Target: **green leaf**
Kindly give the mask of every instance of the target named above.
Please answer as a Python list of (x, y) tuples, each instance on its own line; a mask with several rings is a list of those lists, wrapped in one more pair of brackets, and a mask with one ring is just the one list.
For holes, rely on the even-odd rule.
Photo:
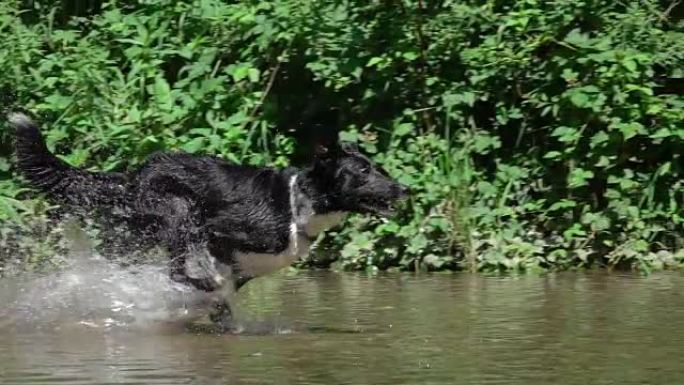
[(650, 248), (650, 246), (648, 242), (642, 239), (638, 239), (633, 243), (632, 247), (634, 251), (641, 252), (647, 252)]
[(653, 88), (645, 87), (643, 85), (633, 84), (627, 84), (626, 86), (625, 84), (625, 89), (631, 91), (637, 91), (649, 96), (653, 96), (654, 94)]
[(55, 93), (57, 94), (52, 94), (43, 99), (46, 104), (50, 105), (51, 109), (59, 110), (63, 110), (67, 108), (73, 102), (73, 98), (69, 96), (65, 96)]
[(243, 64), (242, 65), (238, 65), (233, 68), (232, 75), (234, 82), (238, 82), (248, 77), (249, 76), (249, 72), (251, 68), (249, 65)]
[(605, 131), (600, 131), (598, 132), (592, 136), (590, 143), (590, 147), (592, 148), (596, 148), (596, 147), (601, 145), (608, 141), (610, 139), (608, 135)]
[(79, 167), (83, 165), (85, 161), (88, 157), (90, 152), (88, 149), (75, 149), (67, 156), (61, 156), (59, 157), (65, 160), (70, 164), (76, 167)]
[(657, 139), (666, 138), (671, 136), (675, 136), (673, 132), (670, 129), (666, 128), (661, 128), (651, 135), (649, 137), (653, 139)]
[(637, 64), (634, 60), (628, 59), (627, 59), (622, 62), (622, 63), (625, 68), (632, 72), (636, 72), (637, 70)]
[(169, 109), (172, 105), (172, 100), (170, 87), (167, 81), (163, 77), (159, 76), (155, 78), (154, 91), (154, 96), (157, 103), (161, 108)]
[(586, 47), (590, 46), (590, 40), (586, 34), (581, 33), (580, 29), (572, 29), (566, 36), (564, 40), (566, 43), (580, 47)]
[(350, 130), (352, 131), (343, 131), (339, 133), (339, 138), (341, 141), (350, 142), (354, 142), (354, 143), (358, 142), (360, 137), (359, 133), (355, 130)]
[(610, 158), (606, 156), (601, 156), (600, 155), (599, 160), (595, 165), (595, 167), (599, 167), (603, 168), (607, 167), (612, 164), (611, 163)]
[(416, 254), (420, 252), (427, 247), (428, 241), (424, 234), (418, 233), (413, 237), (409, 239), (409, 244), (405, 251), (412, 254)]
[(443, 103), (448, 107), (465, 104), (472, 107), (475, 104), (477, 96), (475, 93), (468, 91), (453, 94), (451, 93), (447, 93), (442, 96)]
[(487, 154), (492, 149), (496, 149), (501, 147), (501, 142), (498, 137), (486, 134), (477, 134), (474, 138), (473, 145), (475, 152), (479, 154)]
[(610, 221), (607, 217), (600, 213), (592, 213), (588, 212), (583, 215), (581, 219), (581, 222), (586, 225), (590, 225), (592, 231), (602, 231), (608, 229), (610, 226)]
[(0, 156), (0, 172), (5, 172), (9, 171), (10, 167), (10, 165), (6, 157), (4, 157)]
[(577, 81), (579, 74), (571, 69), (567, 68), (565, 68), (562, 73), (561, 76), (566, 82), (573, 82)]
[(566, 229), (563, 233), (563, 237), (567, 240), (571, 240), (576, 237), (582, 237), (586, 235), (586, 233), (582, 228), (581, 224), (577, 223), (574, 223), (570, 228)]
[(465, 92), (461, 94), (463, 100), (465, 104), (471, 107), (474, 106), (476, 99), (476, 94), (472, 92)]
[(408, 61), (413, 61), (418, 58), (418, 54), (416, 52), (410, 51), (409, 52), (405, 52), (402, 54), (403, 58), (407, 60)]
[(671, 162), (669, 161), (664, 163), (658, 168), (658, 169), (656, 174), (659, 176), (664, 176), (671, 172)]
[(185, 151), (189, 153), (195, 153), (197, 152), (205, 146), (205, 138), (201, 137), (197, 137), (183, 144), (181, 148)]
[(193, 55), (193, 50), (191, 46), (187, 45), (185, 46), (184, 46), (179, 50), (177, 52), (178, 55), (186, 59), (191, 59)]
[(572, 200), (564, 199), (559, 200), (561, 201), (556, 202), (549, 207), (548, 211), (567, 210), (565, 209), (573, 208), (577, 206), (577, 202), (576, 202)]
[(367, 67), (371, 67), (376, 65), (382, 62), (385, 59), (382, 57), (372, 57), (368, 62), (366, 65)]
[(555, 159), (559, 158), (562, 154), (558, 151), (548, 151), (544, 156), (545, 159)]
[(575, 188), (588, 185), (588, 180), (594, 176), (593, 172), (589, 170), (585, 170), (581, 168), (577, 168), (572, 170), (568, 177), (568, 186), (571, 188)]
[(570, 98), (570, 100), (575, 106), (580, 107), (585, 107), (589, 104), (589, 99), (588, 95), (582, 92), (578, 91), (571, 93)]
[(558, 126), (551, 134), (552, 137), (557, 137), (560, 142), (569, 143), (575, 142), (580, 139), (581, 134), (579, 130), (573, 127), (563, 126)]
[(401, 123), (396, 126), (393, 131), (393, 134), (398, 137), (402, 137), (407, 135), (413, 132), (415, 127), (413, 123)]
[(400, 227), (397, 223), (393, 221), (390, 221), (386, 223), (381, 225), (379, 225), (376, 229), (376, 233), (381, 234), (394, 234), (398, 232), (400, 228)]
[(248, 75), (249, 79), (252, 83), (256, 83), (259, 81), (260, 77), (260, 71), (256, 68), (249, 68), (248, 71)]
[(637, 135), (645, 133), (646, 131), (644, 127), (641, 123), (636, 122), (632, 122), (626, 123), (619, 122), (617, 123), (610, 124), (610, 128), (619, 130), (622, 133), (624, 140), (628, 140)]
[(429, 254), (424, 257), (423, 258), (422, 263), (429, 267), (432, 267), (437, 269), (441, 268), (444, 264), (450, 260), (451, 259), (447, 257), (441, 258), (433, 254)]
[(627, 140), (631, 138), (644, 131), (645, 131), (643, 125), (637, 122), (632, 122), (622, 125), (621, 124), (620, 130), (624, 136), (625, 140)]

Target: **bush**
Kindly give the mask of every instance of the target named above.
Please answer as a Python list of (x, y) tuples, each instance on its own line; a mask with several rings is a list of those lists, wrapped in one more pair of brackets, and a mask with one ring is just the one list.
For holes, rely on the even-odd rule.
[[(683, 255), (684, 162), (680, 150), (684, 144), (684, 24), (678, 4), (667, 1), (435, 1), (247, 1), (230, 4), (216, 0), (178, 1), (163, 0), (95, 2), (62, 1), (11, 2), (0, 4), (0, 68), (3, 105), (24, 106), (49, 122), (48, 143), (74, 165), (112, 170), (134, 166), (153, 150), (172, 149), (215, 154), (239, 163), (283, 165), (302, 151), (307, 127), (333, 126), (344, 139), (355, 141), (416, 194), (396, 219), (356, 217), (321, 241), (311, 264), (326, 266), (335, 261), (345, 268), (528, 270), (602, 266), (646, 269), (680, 265)], [(27, 213), (26, 201), (16, 200), (17, 183), (4, 181), (0, 212), (3, 220)], [(3, 127), (0, 155), (0, 178), (11, 178), (9, 134)]]

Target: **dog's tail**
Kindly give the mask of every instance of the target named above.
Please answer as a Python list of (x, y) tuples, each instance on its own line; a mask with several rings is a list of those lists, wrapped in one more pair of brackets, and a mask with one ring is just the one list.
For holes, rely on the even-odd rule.
[(46, 193), (49, 199), (62, 203), (66, 203), (79, 207), (92, 207), (96, 205), (115, 205), (124, 201), (126, 178), (124, 174), (114, 173), (102, 173), (90, 172), (73, 167), (52, 154), (47, 147), (39, 128), (29, 117), (22, 113), (13, 113), (8, 116), (9, 123), (15, 129), (16, 137), (16, 151), (19, 170), (30, 182), (33, 186)]

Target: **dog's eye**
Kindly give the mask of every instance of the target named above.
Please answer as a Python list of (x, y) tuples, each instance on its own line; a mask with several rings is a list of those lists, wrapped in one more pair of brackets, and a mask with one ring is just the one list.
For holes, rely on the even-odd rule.
[(363, 166), (360, 168), (360, 172), (363, 174), (368, 174), (370, 171), (370, 166)]

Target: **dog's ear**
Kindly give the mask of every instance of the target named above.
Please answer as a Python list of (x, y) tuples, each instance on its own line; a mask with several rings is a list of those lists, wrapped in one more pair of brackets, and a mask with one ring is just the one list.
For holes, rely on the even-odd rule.
[(313, 153), (316, 158), (327, 158), (336, 156), (339, 152), (340, 148), (337, 139), (337, 132), (333, 130), (327, 129), (317, 126), (313, 136)]
[(340, 146), (336, 143), (316, 143), (314, 146), (314, 156), (318, 158), (325, 158), (334, 157), (339, 154), (341, 150)]
[(314, 146), (314, 155), (317, 157), (324, 157), (328, 155), (330, 151), (329, 147), (325, 145), (320, 143), (316, 143)]

